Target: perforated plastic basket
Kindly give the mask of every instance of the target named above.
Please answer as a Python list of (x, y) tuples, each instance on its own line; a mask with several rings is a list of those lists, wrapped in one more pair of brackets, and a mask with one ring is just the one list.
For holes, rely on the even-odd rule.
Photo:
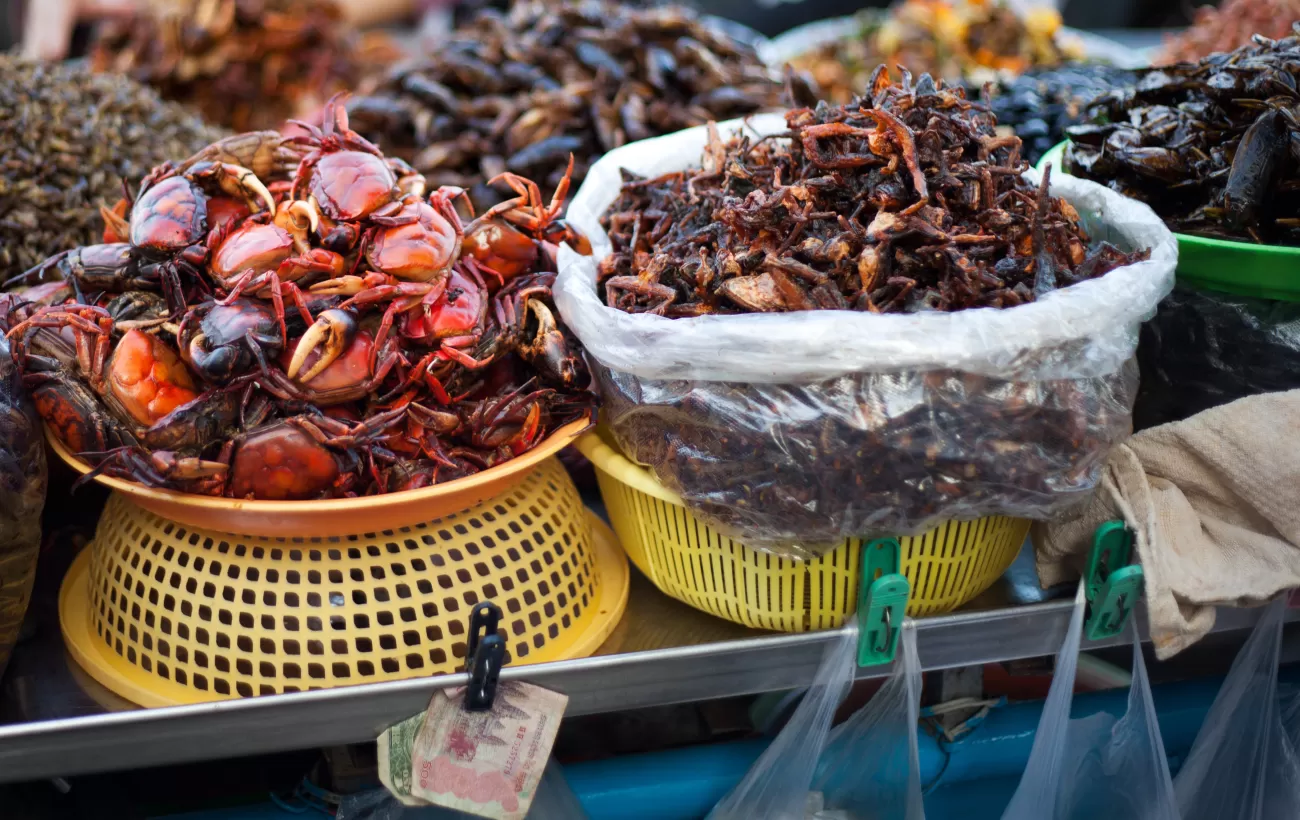
[(521, 664), (581, 657), (593, 653), (618, 623), (627, 601), (628, 569), (611, 532), (585, 509), (571, 480), (555, 457), (543, 461), (514, 487), (465, 511), (427, 523), (368, 535), (315, 538), (261, 538), (197, 530), (161, 518), (116, 492), (108, 502), (92, 544), (77, 558), (61, 589), (60, 608), (64, 637), (75, 659), (99, 682), (135, 704), (161, 706), (425, 676), (463, 668), (466, 618), (473, 604), (489, 598), (501, 606), (509, 662)]
[[(855, 609), (862, 541), (852, 539), (816, 560), (805, 562), (783, 559), (748, 548), (705, 525), (688, 511), (681, 499), (661, 485), (650, 472), (621, 455), (600, 427), (577, 441), (578, 448), (593, 463), (610, 520), (631, 560), (661, 591), (696, 608), (751, 627), (793, 632), (835, 628)], [(1005, 517), (989, 517), (973, 521), (950, 522), (918, 536), (900, 538), (904, 572), (913, 588), (907, 612), (913, 617), (948, 612), (976, 597), (1000, 577), (1013, 562), (1028, 533), (1029, 521)]]

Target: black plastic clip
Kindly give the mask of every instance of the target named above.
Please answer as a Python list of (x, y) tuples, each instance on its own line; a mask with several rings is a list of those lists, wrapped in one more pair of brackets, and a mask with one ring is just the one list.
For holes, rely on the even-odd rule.
[(467, 641), (466, 668), (469, 678), (465, 696), (464, 708), (470, 712), (487, 711), (492, 708), (500, 673), (505, 659), (505, 641), (497, 632), (502, 613), (498, 607), (490, 601), (483, 601), (475, 606), (470, 614)]

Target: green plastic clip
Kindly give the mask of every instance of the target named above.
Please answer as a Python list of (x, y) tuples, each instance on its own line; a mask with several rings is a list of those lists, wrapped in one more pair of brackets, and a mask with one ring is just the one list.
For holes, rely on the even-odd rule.
[(1105, 522), (1095, 530), (1093, 545), (1088, 558), (1084, 579), (1086, 597), (1090, 608), (1085, 625), (1085, 634), (1091, 640), (1114, 637), (1123, 631), (1142, 592), (1144, 577), (1142, 568), (1131, 563), (1134, 534), (1121, 520)]
[(894, 537), (869, 541), (862, 549), (862, 571), (857, 610), (859, 632), (858, 665), (864, 667), (891, 663), (894, 658), (910, 592), (910, 584), (901, 571), (900, 545)]

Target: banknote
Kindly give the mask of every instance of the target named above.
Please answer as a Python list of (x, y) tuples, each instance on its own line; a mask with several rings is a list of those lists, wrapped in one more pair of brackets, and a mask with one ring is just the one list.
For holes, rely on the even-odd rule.
[(412, 796), (412, 756), (415, 740), (424, 724), (426, 713), (421, 712), (385, 730), (378, 739), (378, 769), (381, 782), (402, 804), (411, 806), (428, 805), (425, 801)]
[[(434, 695), (409, 754), (410, 779), (392, 778), (391, 770), (408, 765), (401, 752), (388, 750), (390, 777), (400, 787), (409, 787), (407, 795), (429, 803), (495, 820), (523, 820), (535, 796), (568, 700), (567, 696), (524, 682), (504, 681), (499, 684), (491, 711), (469, 712), (463, 709), (463, 691), (441, 690)], [(403, 738), (408, 737), (409, 728), (399, 732)]]

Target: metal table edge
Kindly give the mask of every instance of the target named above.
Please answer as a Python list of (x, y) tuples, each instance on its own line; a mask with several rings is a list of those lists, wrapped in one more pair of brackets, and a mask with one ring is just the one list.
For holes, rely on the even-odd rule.
[[(152, 766), (373, 740), (385, 727), (423, 709), (435, 689), (464, 685), (464, 673), (426, 678), (190, 705), (139, 710), (0, 726), (0, 783)], [(824, 647), (846, 629), (769, 636), (506, 668), (502, 678), (525, 680), (569, 694), (569, 716), (718, 698), (801, 687), (811, 683)], [(926, 671), (1056, 654), (1068, 628), (1073, 602), (1054, 602), (917, 619), (918, 655)], [(1243, 631), (1253, 626), (1261, 610), (1220, 609), (1214, 632)], [(889, 667), (859, 668), (859, 679), (889, 675)], [(1085, 649), (1125, 644), (1123, 636), (1100, 642), (1085, 642)], [(1300, 619), (1300, 610), (1292, 610), (1290, 620)]]

